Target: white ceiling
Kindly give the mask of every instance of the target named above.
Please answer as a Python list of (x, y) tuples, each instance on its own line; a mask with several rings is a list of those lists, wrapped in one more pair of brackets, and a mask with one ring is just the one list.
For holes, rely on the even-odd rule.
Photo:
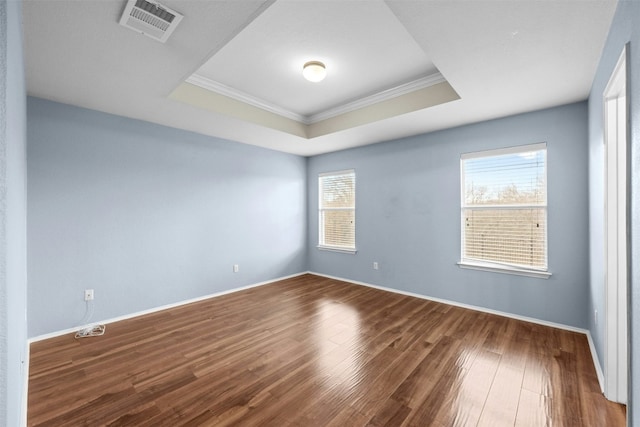
[[(309, 116), (339, 105), (437, 72), (434, 65), (382, 0), (367, 1), (277, 1), (202, 66), (197, 74), (282, 107), (300, 115)], [(330, 75), (322, 83), (312, 83), (305, 80), (301, 73), (303, 64), (313, 60), (324, 62)]]
[[(613, 1), (482, 1), (372, 0), (330, 1), (311, 0), (239, 1), (168, 0), (161, 2), (185, 16), (165, 45), (118, 25), (126, 0), (24, 0), (25, 56), (28, 94), (43, 98), (305, 156), (388, 140), (586, 99), (617, 3)], [(398, 96), (377, 110), (361, 108), (358, 119), (344, 125), (346, 115), (336, 117), (329, 130), (309, 132), (302, 123), (275, 125), (255, 117), (268, 113), (212, 92), (206, 102), (187, 102), (175, 93), (190, 89), (185, 81), (194, 73), (240, 94), (304, 117), (308, 117), (413, 82), (438, 75), (448, 93), (438, 101), (424, 100), (431, 92), (415, 90), (411, 99)], [(303, 62), (321, 59), (327, 66), (328, 76), (322, 83), (308, 83), (300, 77)], [(299, 131), (286, 130), (298, 124)]]

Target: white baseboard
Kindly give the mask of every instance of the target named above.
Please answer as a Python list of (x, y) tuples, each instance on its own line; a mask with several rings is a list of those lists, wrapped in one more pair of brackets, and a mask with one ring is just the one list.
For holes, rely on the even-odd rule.
[(529, 317), (467, 304), (461, 303), (454, 301), (399, 290), (338, 277), (309, 271), (308, 273), (319, 276), (377, 289), (399, 294), (415, 297), (459, 307), (497, 315), (551, 327), (581, 333), (586, 335), (597, 377), (601, 390), (604, 394), (604, 376), (590, 331), (585, 329)]
[(399, 290), (338, 277), (309, 271), (308, 273), (337, 280), (400, 294), (419, 298), (437, 302), (478, 311), (497, 315), (542, 325), (575, 332), (585, 334), (587, 338), (590, 351), (601, 391), (604, 393), (604, 375), (592, 337), (589, 330), (543, 320), (514, 314), (458, 302)]
[(590, 350), (595, 368), (597, 377), (601, 390), (604, 395), (604, 375), (602, 369), (595, 347), (590, 331), (586, 332)]
[[(269, 284), (275, 282), (299, 276), (308, 273), (306, 272), (299, 273), (241, 287), (178, 302), (161, 306), (146, 310), (92, 323), (108, 324), (168, 309), (232, 293)], [(27, 340), (25, 356), (25, 372), (23, 392), (22, 412), (21, 427), (27, 427), (28, 401), (29, 365), (30, 359), (30, 345), (31, 343), (75, 332), (90, 325), (82, 325), (76, 327), (50, 333), (34, 337)]]
[(439, 298), (419, 294), (367, 283), (309, 271), (308, 274), (313, 274), (319, 276), (377, 289), (385, 291), (437, 302), (458, 307), (497, 315), (514, 319), (570, 331), (586, 334), (589, 332), (588, 330), (568, 325), (551, 322), (539, 319), (491, 309)]
[[(432, 301), (473, 310), (529, 322), (542, 325), (585, 334), (587, 338), (600, 387), (604, 391), (604, 378), (592, 337), (589, 330), (529, 317), (453, 301), (371, 284), (310, 271), (299, 273), (224, 291), (166, 305), (101, 321), (98, 323), (107, 324), (140, 316), (204, 300), (261, 286), (306, 274), (311, 274), (358, 285)], [(25, 380), (23, 404), (23, 416), (22, 425), (26, 427), (27, 415), (29, 358), (30, 343), (75, 332), (86, 325), (30, 338), (27, 343), (25, 370)]]
[(173, 308), (192, 303), (201, 301), (212, 298), (261, 286), (299, 276), (308, 272), (301, 272), (291, 275), (281, 277), (266, 281), (228, 290), (206, 295), (161, 306), (108, 319), (96, 321), (86, 325), (82, 325), (33, 337), (28, 340), (28, 344), (39, 341), (71, 333), (74, 333), (83, 328), (98, 324), (107, 324), (129, 319), (164, 310)]
[(27, 427), (27, 419), (28, 397), (29, 374), (30, 350), (30, 343), (27, 341), (25, 344), (26, 348), (24, 354), (24, 365), (23, 376), (24, 374), (23, 383), (23, 392), (21, 406), (21, 414), (20, 427)]

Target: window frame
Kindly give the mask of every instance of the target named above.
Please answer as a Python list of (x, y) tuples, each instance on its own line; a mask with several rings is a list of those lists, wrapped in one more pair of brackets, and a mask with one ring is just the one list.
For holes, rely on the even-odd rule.
[[(355, 169), (348, 169), (344, 170), (334, 171), (319, 173), (318, 176), (318, 242), (317, 249), (343, 253), (354, 254), (357, 252), (355, 219), (356, 213), (356, 173)], [(324, 217), (323, 212), (328, 211), (347, 211), (345, 210), (353, 211), (354, 224), (353, 237), (354, 247), (348, 247), (328, 245), (324, 243)], [(339, 176), (343, 175), (352, 175), (354, 192), (352, 208), (323, 208), (323, 194), (322, 177)]]
[[(549, 271), (548, 230), (548, 151), (546, 142), (465, 153), (460, 156), (460, 260), (457, 264), (461, 268), (519, 275), (547, 279), (552, 275)], [(545, 267), (541, 268), (499, 262), (465, 257), (465, 211), (469, 209), (493, 209), (497, 210), (520, 209), (543, 209), (545, 218), (544, 241)], [(544, 205), (534, 204), (501, 205), (467, 206), (465, 200), (466, 189), (465, 176), (465, 161), (471, 159), (494, 157), (512, 154), (524, 153), (544, 150), (544, 176), (545, 194)]]

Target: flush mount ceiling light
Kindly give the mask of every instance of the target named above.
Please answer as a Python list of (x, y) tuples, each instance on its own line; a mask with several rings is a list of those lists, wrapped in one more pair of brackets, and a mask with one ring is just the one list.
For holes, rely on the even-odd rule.
[(303, 67), (303, 75), (306, 80), (313, 82), (319, 82), (323, 80), (326, 76), (327, 72), (325, 66), (322, 62), (318, 61), (310, 61), (305, 63)]

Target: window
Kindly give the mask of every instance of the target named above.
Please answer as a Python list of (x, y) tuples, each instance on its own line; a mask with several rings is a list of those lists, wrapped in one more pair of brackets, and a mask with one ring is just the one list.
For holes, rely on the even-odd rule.
[(355, 170), (319, 174), (319, 248), (349, 252), (355, 252)]
[(509, 271), (518, 274), (547, 277), (547, 194), (546, 171), (546, 143), (461, 155), (461, 266), (499, 271)]

